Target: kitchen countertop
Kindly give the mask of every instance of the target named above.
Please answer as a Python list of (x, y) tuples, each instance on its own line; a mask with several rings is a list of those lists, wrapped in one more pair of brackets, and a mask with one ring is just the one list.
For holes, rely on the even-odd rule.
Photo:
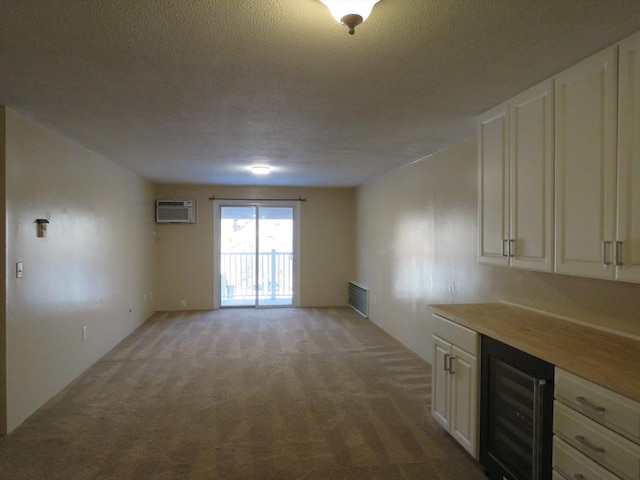
[(431, 311), (450, 320), (530, 354), (629, 398), (640, 402), (640, 341), (527, 309), (501, 303), (488, 303), (486, 304), (450, 304), (428, 305)]

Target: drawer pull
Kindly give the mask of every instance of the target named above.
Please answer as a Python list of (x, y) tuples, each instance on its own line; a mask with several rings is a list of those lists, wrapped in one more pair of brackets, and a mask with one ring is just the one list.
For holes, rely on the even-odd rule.
[(603, 413), (605, 410), (605, 408), (594, 404), (582, 396), (576, 396), (576, 401), (584, 408), (591, 410), (596, 413)]
[(594, 445), (583, 436), (581, 435), (577, 435), (573, 438), (584, 447), (591, 451), (595, 454), (601, 455), (604, 454), (605, 450), (604, 448), (600, 447)]

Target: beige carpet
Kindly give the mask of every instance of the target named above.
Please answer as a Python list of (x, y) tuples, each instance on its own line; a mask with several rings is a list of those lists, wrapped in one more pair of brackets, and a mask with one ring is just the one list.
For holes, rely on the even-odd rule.
[(0, 439), (0, 480), (38, 479), (373, 479), (472, 480), (485, 478), (476, 465), (428, 416), (430, 370), (429, 365), (351, 309), (233, 309), (208, 312), (158, 313), (8, 436)]

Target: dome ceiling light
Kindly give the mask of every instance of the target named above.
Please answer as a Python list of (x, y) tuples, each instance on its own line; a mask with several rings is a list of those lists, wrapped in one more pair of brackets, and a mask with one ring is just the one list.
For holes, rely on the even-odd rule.
[(255, 165), (251, 167), (251, 169), (252, 173), (256, 175), (266, 175), (270, 173), (271, 169), (272, 168), (266, 165)]
[(355, 33), (355, 27), (361, 24), (369, 17), (374, 5), (380, 0), (319, 0), (328, 7), (336, 20), (349, 28), (349, 34), (352, 35)]

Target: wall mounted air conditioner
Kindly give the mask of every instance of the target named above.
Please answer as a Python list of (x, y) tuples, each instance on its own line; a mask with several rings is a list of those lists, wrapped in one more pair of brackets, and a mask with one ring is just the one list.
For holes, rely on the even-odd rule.
[(171, 200), (156, 200), (156, 223), (195, 223), (195, 200)]

